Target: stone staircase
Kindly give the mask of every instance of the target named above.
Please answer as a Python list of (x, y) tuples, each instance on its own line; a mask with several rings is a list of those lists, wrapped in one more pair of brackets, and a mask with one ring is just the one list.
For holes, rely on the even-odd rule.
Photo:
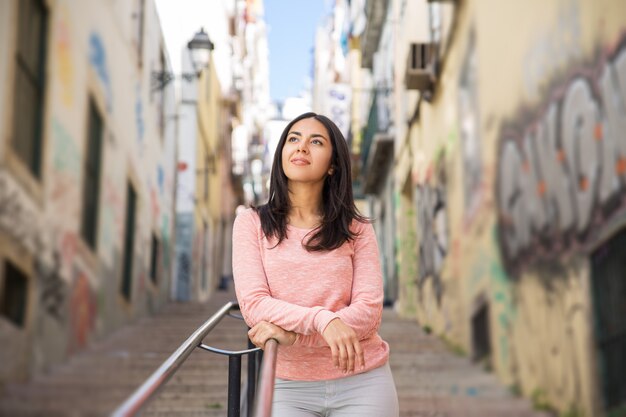
[[(44, 375), (39, 375), (27, 384), (8, 384), (0, 390), (0, 416), (14, 417), (41, 416), (106, 416), (155, 370), (192, 332), (228, 301), (234, 300), (233, 292), (219, 292), (207, 303), (170, 304), (155, 316), (143, 319), (117, 332)], [(385, 310), (380, 334), (391, 344), (391, 364), (398, 391), (402, 417), (425, 416), (475, 416), (540, 417), (548, 414), (533, 411), (528, 400), (515, 397), (497, 381), (494, 375), (486, 373), (466, 359), (450, 353), (444, 344), (434, 336), (425, 334), (415, 321), (399, 319), (392, 310)], [(196, 349), (144, 412), (143, 416), (226, 416), (228, 359), (223, 356)], [(239, 350), (247, 347), (246, 326), (241, 320), (227, 317), (205, 338), (205, 344), (226, 349)], [(244, 376), (247, 362), (244, 358), (242, 368)]]

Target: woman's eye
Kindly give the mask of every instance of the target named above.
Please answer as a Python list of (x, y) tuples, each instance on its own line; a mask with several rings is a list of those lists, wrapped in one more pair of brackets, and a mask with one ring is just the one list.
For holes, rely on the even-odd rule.
[(290, 137), (289, 139), (288, 137), (288, 142), (293, 142), (297, 141), (297, 138), (295, 137)]
[(322, 145), (322, 142), (319, 140), (315, 139), (311, 142), (314, 144), (318, 145)]

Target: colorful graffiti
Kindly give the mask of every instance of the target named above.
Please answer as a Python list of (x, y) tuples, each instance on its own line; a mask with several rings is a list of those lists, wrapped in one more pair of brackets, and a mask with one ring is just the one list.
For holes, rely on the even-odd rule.
[(81, 168), (80, 164), (81, 158), (80, 152), (75, 141), (57, 118), (53, 118), (52, 127), (54, 140), (53, 153), (53, 166), (56, 171), (64, 172), (78, 178)]
[(480, 117), (478, 103), (477, 57), (473, 32), (471, 33), (459, 83), (458, 103), (459, 125), (463, 163), (463, 187), (466, 216), (470, 219), (475, 212), (481, 197), (482, 165), (482, 155), (479, 124)]
[[(53, 118), (52, 125), (52, 136), (53, 140), (52, 151), (52, 172), (48, 194), (52, 212), (61, 213), (65, 213), (64, 219), (74, 222), (79, 219), (80, 199), (80, 192), (79, 185), (81, 168), (80, 164), (81, 158), (79, 150), (74, 140), (57, 118)], [(57, 218), (56, 223), (61, 219)]]
[(65, 322), (65, 318), (64, 303), (66, 299), (66, 286), (64, 281), (61, 276), (61, 255), (56, 251), (53, 255), (52, 265), (49, 266), (44, 264), (40, 258), (35, 263), (35, 269), (39, 282), (40, 294), (39, 296), (41, 305), (44, 311), (60, 323)]
[(444, 165), (445, 153), (441, 153), (437, 163), (437, 178), (433, 185), (431, 180), (423, 185), (418, 185), (416, 192), (417, 219), (419, 248), (419, 259), (418, 286), (422, 287), (428, 278), (432, 279), (435, 293), (439, 304), (443, 294), (443, 284), (441, 278), (441, 271), (448, 252), (448, 219), (446, 209), (446, 181)]
[(164, 188), (164, 176), (165, 178), (164, 171), (162, 165), (158, 165), (157, 168), (157, 181), (159, 189), (159, 193), (163, 196)]
[[(512, 341), (517, 341), (515, 348), (516, 371), (520, 380), (546, 391), (550, 399), (556, 406), (564, 409), (577, 402), (581, 401), (583, 392), (582, 382), (585, 359), (585, 347), (588, 340), (586, 334), (588, 313), (580, 297), (563, 297), (563, 294), (582, 294), (578, 277), (567, 279), (571, 272), (551, 267), (540, 280), (554, 282), (555, 274), (562, 277), (553, 288), (547, 290), (541, 285), (529, 285), (527, 281), (516, 291), (517, 303), (516, 307), (517, 318)], [(531, 338), (533, 343), (523, 343)]]
[(511, 332), (517, 315), (513, 291), (513, 282), (504, 267), (497, 251), (497, 228), (494, 227), (490, 234), (493, 242), (489, 246), (494, 249), (488, 251), (484, 248), (479, 249), (469, 270), (469, 290), (471, 294), (477, 294), (481, 288), (488, 288), (489, 293), (490, 313), (495, 319), (493, 323), (497, 326), (497, 330), (493, 333), (493, 341), (497, 348), (500, 362), (505, 366), (510, 366), (511, 354)]
[(101, 82), (105, 92), (107, 105), (107, 109), (110, 113), (112, 109), (113, 94), (108, 67), (105, 46), (99, 34), (93, 31), (90, 36), (89, 45), (89, 59)]
[(150, 201), (151, 215), (155, 222), (159, 217), (160, 210), (159, 201), (155, 187), (149, 186), (150, 192)]
[(136, 89), (135, 115), (135, 118), (137, 139), (140, 145), (141, 145), (144, 137), (145, 127), (143, 109), (143, 105), (141, 97), (141, 91), (140, 84), (137, 84)]
[(67, 107), (71, 107), (73, 103), (73, 91), (74, 69), (72, 57), (72, 34), (70, 26), (70, 22), (69, 13), (67, 7), (61, 6), (58, 15), (59, 17), (56, 26), (56, 41), (55, 45), (56, 59), (56, 69), (62, 89), (62, 102)]
[(69, 302), (71, 325), (71, 337), (69, 347), (71, 351), (77, 350), (86, 346), (89, 339), (90, 333), (94, 330), (97, 312), (97, 299), (90, 287), (87, 277), (81, 272), (77, 272), (72, 288)]
[(38, 211), (34, 203), (6, 171), (0, 170), (0, 229), (4, 230), (13, 238), (15, 242), (20, 244), (31, 253), (38, 253), (44, 246), (39, 221)]
[[(520, 258), (537, 257), (549, 257), (583, 247), (592, 239), (599, 226), (610, 220), (610, 216), (626, 205), (626, 140), (623, 134), (626, 130), (626, 37), (617, 49), (598, 65), (576, 68), (566, 82), (555, 85), (549, 97), (549, 101), (530, 117), (522, 117), (522, 122), (504, 127), (501, 134), (500, 153), (496, 191), (499, 214), (499, 238), (505, 259), (509, 265), (519, 264)], [(524, 110), (523, 115), (533, 114)]]

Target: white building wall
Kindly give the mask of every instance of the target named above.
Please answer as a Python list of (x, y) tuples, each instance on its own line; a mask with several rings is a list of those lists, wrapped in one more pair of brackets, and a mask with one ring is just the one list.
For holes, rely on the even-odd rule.
[[(41, 180), (33, 179), (11, 148), (18, 0), (0, 2), (0, 174), (15, 191), (11, 198), (30, 212), (21, 225), (15, 217), (9, 224), (1, 219), (11, 213), (0, 211), (0, 263), (15, 262), (27, 278), (26, 322), (22, 328), (13, 326), (0, 316), (0, 341), (3, 346), (0, 363), (12, 363), (0, 371), (0, 379), (9, 379), (37, 372), (61, 360), (124, 324), (156, 310), (168, 297), (170, 275), (169, 271), (175, 179), (175, 133), (168, 117), (162, 133), (159, 125), (161, 102), (164, 116), (175, 114), (173, 94), (169, 89), (157, 94), (151, 93), (150, 73), (160, 66), (162, 36), (153, 1), (145, 1), (144, 45), (141, 66), (132, 40), (133, 2), (111, 2), (103, 0), (43, 2), (49, 6), (45, 70), (46, 77)], [(93, 251), (81, 238), (82, 201), (89, 107), (91, 99), (102, 116), (104, 129), (101, 154), (101, 166), (96, 245)], [(126, 189), (130, 182), (137, 193), (135, 240), (132, 250), (131, 295), (127, 301), (120, 294), (126, 213)], [(151, 242), (153, 234), (160, 240), (159, 270), (155, 284), (150, 277)], [(4, 352), (10, 353), (21, 346), (17, 360), (4, 357)], [(8, 196), (0, 192), (0, 201)]]

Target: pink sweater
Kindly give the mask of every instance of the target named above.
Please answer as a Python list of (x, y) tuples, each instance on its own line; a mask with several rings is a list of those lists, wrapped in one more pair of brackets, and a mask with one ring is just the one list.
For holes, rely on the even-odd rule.
[(250, 327), (261, 321), (267, 321), (298, 334), (294, 346), (279, 346), (276, 376), (284, 379), (312, 381), (334, 379), (347, 376), (333, 366), (330, 348), (320, 335), (331, 320), (338, 317), (346, 324), (355, 330), (364, 351), (366, 365), (362, 372), (382, 366), (388, 360), (389, 346), (377, 333), (381, 321), (383, 292), (377, 242), (372, 225), (354, 221), (354, 231), (359, 234), (355, 239), (330, 252), (306, 252), (301, 242), (311, 230), (288, 226), (288, 237), (276, 247), (276, 239), (269, 240), (264, 237), (258, 215), (251, 208), (236, 217), (233, 232), (233, 270), (236, 293), (243, 317)]

